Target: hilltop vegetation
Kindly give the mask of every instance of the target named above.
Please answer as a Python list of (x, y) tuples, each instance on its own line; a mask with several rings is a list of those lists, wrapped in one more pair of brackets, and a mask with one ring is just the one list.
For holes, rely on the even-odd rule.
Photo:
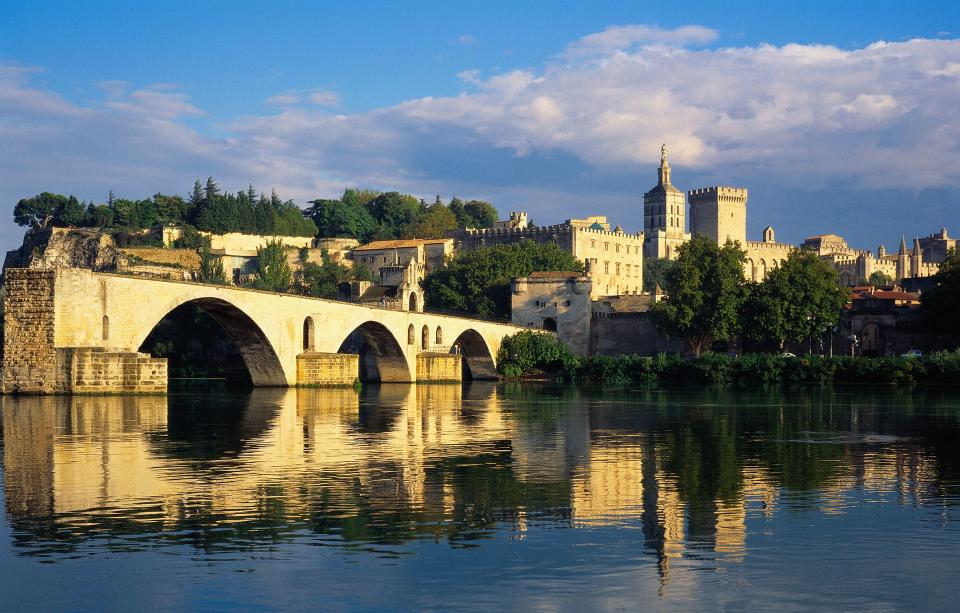
[(136, 200), (115, 197), (111, 191), (106, 203), (84, 202), (75, 197), (45, 192), (19, 201), (14, 208), (14, 222), (26, 227), (69, 226), (100, 228), (115, 234), (132, 233), (161, 224), (171, 224), (218, 234), (234, 232), (263, 235), (342, 237), (354, 238), (362, 242), (401, 238), (438, 238), (459, 227), (489, 227), (498, 217), (496, 209), (487, 202), (454, 198), (447, 205), (438, 198), (430, 205), (412, 195), (359, 189), (346, 189), (340, 200), (316, 199), (305, 212), (290, 200), (283, 201), (275, 190), (269, 195), (257, 192), (253, 186), (235, 193), (223, 192), (212, 176), (204, 184), (197, 180), (187, 198), (158, 193), (148, 198)]

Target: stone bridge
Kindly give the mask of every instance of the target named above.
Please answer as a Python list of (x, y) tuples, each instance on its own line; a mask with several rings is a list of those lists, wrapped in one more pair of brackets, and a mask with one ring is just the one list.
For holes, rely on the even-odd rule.
[(522, 329), (512, 325), (423, 312), (399, 311), (336, 301), (230, 287), (102, 273), (81, 269), (36, 270), (7, 268), (3, 382), (3, 392), (38, 393), (165, 392), (167, 384), (167, 361), (141, 352), (146, 339), (164, 317), (183, 305), (195, 305), (207, 313), (220, 325), (239, 350), (251, 383), (256, 386), (280, 386), (350, 384), (357, 378), (385, 382), (453, 381), (496, 377), (496, 356), (503, 338)]

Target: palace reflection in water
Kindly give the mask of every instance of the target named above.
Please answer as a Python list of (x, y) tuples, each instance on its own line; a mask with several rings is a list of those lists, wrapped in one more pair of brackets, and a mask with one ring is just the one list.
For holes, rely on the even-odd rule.
[(842, 514), (869, 502), (930, 509), (945, 522), (956, 519), (960, 397), (946, 393), (837, 393), (832, 391), (692, 392), (653, 390), (618, 392), (471, 384), (467, 385), (374, 386), (363, 389), (259, 389), (249, 394), (185, 391), (166, 397), (111, 397), (3, 398), (3, 493), (17, 555), (45, 559), (183, 545), (200, 552), (251, 551), (289, 541), (317, 539), (338, 547), (399, 547), (414, 541), (440, 541), (459, 548), (502, 537), (519, 541), (539, 529), (624, 530), (655, 564), (662, 588), (693, 567), (676, 563), (691, 558), (714, 569), (743, 563), (751, 554), (749, 535), (781, 516), (800, 513)]

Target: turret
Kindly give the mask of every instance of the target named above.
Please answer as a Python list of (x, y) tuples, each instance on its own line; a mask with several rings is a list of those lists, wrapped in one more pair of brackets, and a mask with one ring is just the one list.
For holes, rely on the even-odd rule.
[(774, 230), (772, 226), (767, 226), (763, 232), (763, 243), (775, 243), (775, 234)]
[(878, 259), (882, 259), (883, 258), (887, 255), (886, 252), (885, 246), (882, 244), (878, 245), (877, 254)]
[(913, 248), (910, 258), (910, 277), (919, 277), (922, 265), (922, 250), (920, 244), (919, 238), (915, 237)]
[(663, 142), (661, 149), (661, 163), (658, 172), (658, 185), (671, 185), (670, 168), (668, 161), (668, 150), (666, 144)]
[(906, 244), (904, 235), (902, 236), (897, 258), (896, 271), (896, 280), (898, 282), (909, 275), (909, 262)]

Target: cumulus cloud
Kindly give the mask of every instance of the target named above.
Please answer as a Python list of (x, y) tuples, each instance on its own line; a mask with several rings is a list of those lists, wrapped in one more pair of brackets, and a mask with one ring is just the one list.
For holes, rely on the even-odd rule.
[(468, 34), (460, 34), (456, 41), (458, 45), (465, 46), (473, 46), (478, 44), (479, 40), (475, 36)]
[[(675, 180), (688, 189), (710, 182), (744, 184), (767, 201), (751, 199), (753, 212), (796, 190), (861, 190), (863, 194), (887, 190), (915, 191), (929, 186), (960, 194), (960, 120), (955, 111), (960, 92), (960, 40), (914, 40), (895, 43), (879, 42), (857, 49), (795, 44), (703, 49), (717, 34), (701, 25), (665, 30), (644, 26), (618, 26), (578, 39), (542, 67), (489, 74), (470, 69), (459, 74), (467, 90), (455, 96), (419, 98), (362, 113), (336, 114), (328, 108), (339, 103), (338, 95), (323, 89), (281, 92), (266, 102), (279, 107), (266, 114), (218, 119), (217, 131), (200, 133), (188, 126), (203, 113), (179, 90), (112, 86), (104, 102), (79, 106), (33, 83), (34, 69), (0, 66), (0, 148), (5, 160), (0, 176), (7, 202), (44, 189), (106, 191), (128, 185), (131, 196), (190, 185), (196, 176), (216, 175), (224, 185), (276, 186), (285, 195), (304, 199), (335, 194), (347, 184), (401, 189), (425, 196), (458, 194), (493, 199), (504, 209), (527, 208), (541, 222), (592, 211), (630, 214), (624, 225), (635, 228), (642, 223), (636, 203), (652, 182), (661, 142), (669, 142)], [(918, 200), (912, 218), (922, 218), (927, 205)], [(926, 221), (939, 227), (942, 222), (931, 211)], [(810, 201), (809, 209), (828, 205)]]

